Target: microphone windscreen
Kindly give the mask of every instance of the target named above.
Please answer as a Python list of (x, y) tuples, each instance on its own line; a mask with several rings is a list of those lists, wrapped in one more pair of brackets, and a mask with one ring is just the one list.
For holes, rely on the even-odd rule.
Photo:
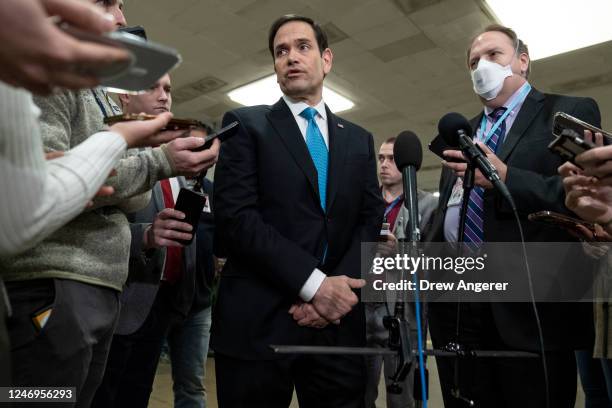
[(452, 147), (459, 147), (459, 137), (458, 133), (461, 129), (467, 135), (472, 136), (472, 129), (467, 119), (463, 115), (453, 112), (447, 114), (441, 118), (438, 124), (438, 129), (439, 133), (444, 140), (446, 144)]
[(407, 166), (414, 166), (418, 170), (420, 169), (422, 162), (423, 155), (421, 142), (415, 133), (411, 131), (402, 131), (397, 137), (393, 148), (394, 160), (397, 167), (400, 171)]

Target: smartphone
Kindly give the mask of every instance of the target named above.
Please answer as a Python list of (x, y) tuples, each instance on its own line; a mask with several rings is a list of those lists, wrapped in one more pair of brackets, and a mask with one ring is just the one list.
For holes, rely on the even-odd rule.
[(208, 135), (205, 138), (205, 144), (202, 146), (192, 150), (193, 151), (202, 151), (210, 148), (215, 138), (219, 138), (222, 142), (223, 141), (235, 134), (238, 129), (239, 123), (238, 121), (234, 121), (219, 130), (218, 131)]
[(135, 35), (144, 39), (147, 40), (147, 36), (144, 27), (137, 25), (138, 26), (134, 26), (122, 27), (117, 30), (118, 31), (124, 32)]
[(596, 146), (594, 144), (583, 139), (583, 136), (572, 129), (568, 128), (562, 130), (559, 136), (548, 145), (548, 148), (555, 153), (561, 156), (564, 160), (569, 161), (575, 164), (575, 160), (576, 156)]
[(564, 129), (570, 129), (577, 133), (580, 138), (584, 138), (584, 130), (589, 130), (593, 133), (601, 133), (604, 137), (604, 144), (608, 144), (612, 143), (612, 134), (563, 112), (558, 112), (554, 115), (553, 122), (553, 130), (552, 132), (555, 136), (560, 137)]
[(595, 224), (562, 214), (550, 211), (542, 211), (534, 213), (528, 215), (528, 221), (540, 222), (555, 226), (576, 234), (582, 236), (583, 232), (576, 227), (580, 225), (586, 228), (593, 233), (595, 233)]
[(443, 152), (447, 150), (458, 150), (458, 147), (454, 147), (447, 145), (441, 135), (437, 135), (428, 145), (429, 150), (444, 160), (451, 162), (465, 162), (465, 160), (458, 159), (454, 158), (449, 158), (443, 155)]
[(175, 240), (184, 245), (188, 245), (193, 241), (203, 209), (206, 204), (206, 198), (203, 194), (187, 188), (181, 188), (178, 195), (174, 209), (184, 213), (186, 217), (182, 221), (191, 225), (192, 227), (192, 238), (189, 240)]
[(145, 91), (153, 86), (158, 79), (175, 67), (181, 62), (181, 56), (175, 49), (146, 40), (140, 36), (120, 31), (111, 32), (101, 35), (94, 34), (62, 23), (59, 26), (63, 31), (79, 40), (93, 42), (125, 49), (129, 51), (131, 56), (130, 60), (110, 67), (104, 66), (93, 69), (92, 73), (98, 77), (102, 86), (106, 87), (108, 91), (118, 93), (136, 93)]
[[(157, 117), (156, 115), (142, 114), (131, 114), (127, 113), (125, 114), (117, 115), (104, 118), (104, 123), (110, 126), (120, 122), (130, 121), (147, 120), (153, 119)], [(188, 119), (172, 118), (166, 127), (166, 129), (183, 129), (204, 128), (205, 124), (197, 120), (193, 119)]]

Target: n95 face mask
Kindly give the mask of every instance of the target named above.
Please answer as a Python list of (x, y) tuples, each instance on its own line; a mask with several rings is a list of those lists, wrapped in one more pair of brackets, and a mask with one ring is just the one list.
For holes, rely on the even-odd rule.
[(492, 62), (485, 59), (481, 58), (476, 69), (471, 72), (471, 76), (475, 93), (487, 100), (491, 100), (497, 97), (503, 86), (505, 78), (512, 76), (513, 74), (510, 64), (503, 66), (497, 63)]

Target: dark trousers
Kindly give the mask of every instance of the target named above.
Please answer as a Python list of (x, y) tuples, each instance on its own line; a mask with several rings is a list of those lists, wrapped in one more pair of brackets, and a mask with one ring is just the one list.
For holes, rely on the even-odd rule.
[(300, 408), (364, 408), (365, 373), (365, 364), (362, 356), (333, 356), (329, 355), (289, 357), (277, 360), (242, 360), (215, 353), (215, 364), (219, 408), (288, 408), (295, 388)]
[[(64, 406), (89, 407), (92, 399), (103, 375), (112, 336), (119, 312), (118, 292), (114, 290), (70, 280), (56, 279), (35, 280), (5, 283), (14, 312), (8, 324), (11, 345), (12, 371), (12, 382), (14, 386), (35, 386), (76, 387), (77, 404), (52, 404), (59, 407)], [(34, 317), (46, 310), (50, 310), (47, 321), (38, 329), (34, 322)]]
[[(542, 358), (473, 358), (459, 360), (458, 371), (459, 389), (463, 397), (474, 401), (475, 407), (488, 408), (546, 408), (546, 397)], [(505, 350), (509, 349), (498, 335), (489, 304), (475, 303), (462, 303), (461, 308), (459, 342), (471, 349), (498, 350)], [(574, 408), (576, 396), (576, 366), (573, 350), (565, 351), (546, 351), (546, 360), (548, 375), (550, 404), (550, 408)], [(429, 304), (429, 325), (434, 348), (444, 347), (448, 342), (456, 340), (456, 303)], [(436, 359), (444, 401), (445, 408), (461, 408), (470, 406), (465, 401), (452, 396), (451, 391), (455, 386), (455, 358), (437, 357)]]
[(163, 291), (170, 290), (162, 286), (148, 315), (140, 328), (131, 335), (117, 335), (113, 337), (106, 370), (104, 377), (92, 404), (92, 408), (128, 407), (130, 408), (147, 407), (155, 376), (163, 343), (170, 329), (175, 325), (184, 320), (183, 316), (171, 310), (164, 300)]
[(8, 313), (10, 308), (10, 304), (8, 298), (3, 282), (0, 279), (0, 386), (10, 386), (11, 383), (10, 376), (11, 367), (10, 362), (10, 346), (7, 325)]
[(576, 359), (582, 386), (585, 396), (585, 408), (609, 408), (612, 404), (612, 360), (600, 358), (592, 358), (593, 351), (589, 349), (576, 351)]

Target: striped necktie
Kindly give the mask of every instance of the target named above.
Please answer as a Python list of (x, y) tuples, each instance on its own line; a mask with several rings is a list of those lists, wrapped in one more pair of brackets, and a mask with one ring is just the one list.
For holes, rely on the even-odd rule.
[(315, 119), (317, 112), (313, 107), (307, 107), (299, 114), (308, 121), (308, 126), (306, 132), (306, 143), (317, 172), (318, 185), (321, 207), (325, 213), (326, 210), (326, 191), (327, 183), (328, 161), (328, 150), (320, 130), (316, 123)]
[[(483, 198), (485, 189), (476, 185), (471, 191), (469, 199), (464, 235), (464, 241), (471, 249), (476, 250), (480, 247), (483, 242), (484, 238), (483, 226), (484, 204)], [(496, 153), (498, 145), (502, 143), (506, 130), (505, 119), (497, 128), (486, 143), (490, 150)], [(495, 124), (506, 110), (503, 106), (496, 109), (489, 115), (492, 119)]]

